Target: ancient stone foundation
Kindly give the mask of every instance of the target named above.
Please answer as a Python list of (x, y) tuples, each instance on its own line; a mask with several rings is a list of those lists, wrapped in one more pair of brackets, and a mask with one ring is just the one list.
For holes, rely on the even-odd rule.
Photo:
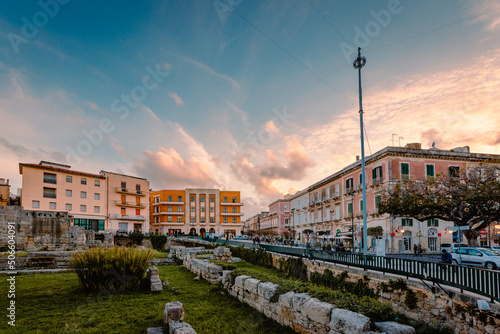
[[(184, 311), (183, 304), (179, 302), (170, 302), (165, 305), (163, 320), (164, 324), (168, 326), (169, 330), (168, 334), (196, 334), (195, 330), (193, 329), (191, 325), (183, 321), (184, 319)], [(147, 328), (147, 334), (164, 334), (162, 327)]]

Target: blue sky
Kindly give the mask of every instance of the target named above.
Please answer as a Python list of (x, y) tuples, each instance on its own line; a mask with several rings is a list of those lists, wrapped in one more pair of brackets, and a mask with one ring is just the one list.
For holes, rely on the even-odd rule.
[(390, 145), (394, 133), (403, 142), (420, 142), (427, 148), (433, 141), (443, 150), (468, 144), (473, 152), (498, 153), (500, 141), (498, 108), (499, 104), (500, 4), (496, 1), (409, 1), (329, 1), (311, 0), (265, 1), (226, 0), (216, 1), (110, 1), (42, 0), (43, 7), (36, 1), (5, 1), (0, 3), (0, 117), (2, 124), (0, 135), (0, 177), (9, 178), (14, 188), (21, 187), (18, 162), (58, 161), (89, 172), (106, 169), (148, 177), (154, 189), (194, 187), (213, 187), (242, 190), (247, 218), (283, 194), (301, 189), (351, 163), (359, 152), (359, 137), (356, 71), (351, 67), (354, 55), (345, 50), (360, 46), (368, 61), (363, 73), (364, 103), (369, 154)]

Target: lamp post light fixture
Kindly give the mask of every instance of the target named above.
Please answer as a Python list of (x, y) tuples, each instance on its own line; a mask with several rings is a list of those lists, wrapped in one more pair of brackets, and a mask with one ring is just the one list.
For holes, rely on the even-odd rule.
[(354, 228), (354, 198), (355, 192), (356, 191), (352, 190), (347, 194), (350, 195), (351, 195), (351, 223), (352, 241), (351, 239), (352, 248), (353, 254), (354, 252), (354, 243), (355, 239)]

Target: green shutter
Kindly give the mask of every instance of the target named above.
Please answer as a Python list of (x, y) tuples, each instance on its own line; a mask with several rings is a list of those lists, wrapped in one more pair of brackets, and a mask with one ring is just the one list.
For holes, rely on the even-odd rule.
[(407, 163), (402, 163), (401, 166), (401, 174), (404, 175), (409, 175), (409, 164)]
[(376, 172), (377, 168), (373, 168), (372, 171), (372, 177), (374, 181), (377, 177), (377, 173)]
[(434, 177), (434, 165), (426, 165), (426, 175), (432, 177)]
[(352, 203), (348, 203), (348, 213), (352, 213), (353, 212), (353, 208)]
[(413, 219), (408, 219), (409, 223), (408, 227), (409, 226), (413, 226)]

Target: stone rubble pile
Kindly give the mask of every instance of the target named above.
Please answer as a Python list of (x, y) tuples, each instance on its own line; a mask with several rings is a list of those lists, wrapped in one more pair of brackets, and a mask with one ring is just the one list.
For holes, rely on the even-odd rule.
[(231, 263), (232, 261), (232, 257), (230, 249), (226, 247), (220, 246), (213, 250), (213, 253), (215, 257), (215, 260), (220, 261), (227, 263)]
[[(182, 302), (169, 302), (171, 303), (166, 303), (164, 311), (163, 319), (163, 323), (169, 327), (169, 334), (196, 334), (196, 332), (191, 325), (183, 321), (184, 317), (184, 310)], [(162, 327), (152, 327), (147, 329), (147, 334), (164, 334)]]
[(203, 260), (188, 256), (184, 259), (183, 266), (208, 281), (212, 284), (217, 284), (221, 279), (223, 271), (223, 268), (220, 266), (212, 263), (208, 260)]
[(159, 292), (163, 291), (163, 286), (160, 278), (159, 277), (159, 270), (157, 267), (153, 266), (147, 270), (147, 278), (150, 282), (151, 291)]
[(170, 249), (169, 258), (176, 258), (182, 260), (184, 260), (187, 256), (194, 257), (199, 254), (204, 254), (212, 252), (212, 250), (208, 250), (203, 247), (195, 247), (175, 246), (171, 246)]

